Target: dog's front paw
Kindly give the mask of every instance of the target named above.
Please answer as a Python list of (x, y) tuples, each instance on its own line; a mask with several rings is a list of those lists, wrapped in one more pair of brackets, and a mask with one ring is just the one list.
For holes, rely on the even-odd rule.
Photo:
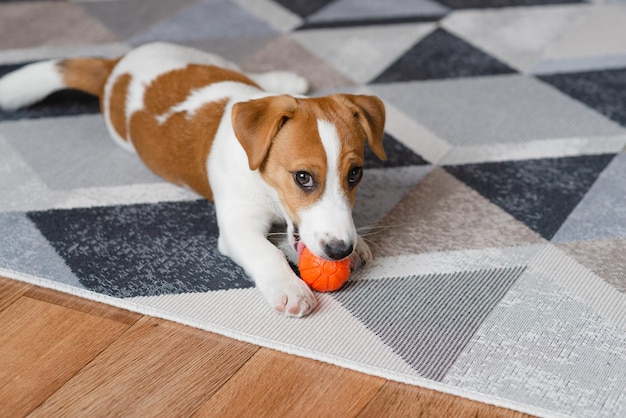
[(277, 311), (287, 316), (298, 317), (306, 316), (314, 310), (317, 305), (317, 299), (313, 293), (306, 284), (294, 275), (294, 277), (287, 280), (279, 280), (259, 286), (261, 291), (272, 307)]
[(370, 262), (373, 258), (373, 254), (369, 246), (362, 237), (358, 236), (356, 248), (352, 255), (350, 257), (350, 267), (352, 271)]

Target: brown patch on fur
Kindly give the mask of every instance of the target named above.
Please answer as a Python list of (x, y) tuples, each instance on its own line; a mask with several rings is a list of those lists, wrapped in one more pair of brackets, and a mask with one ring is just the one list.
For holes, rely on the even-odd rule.
[(261, 164), (265, 160), (273, 140), (286, 121), (293, 118), (298, 105), (296, 99), (287, 95), (273, 96), (237, 103), (233, 107), (231, 118), (235, 134), (247, 155), (250, 169), (255, 170), (259, 168)]
[[(64, 84), (69, 88), (80, 90), (99, 97), (101, 110), (104, 112), (104, 87), (113, 69), (121, 58), (112, 60), (95, 58), (77, 58), (63, 60), (58, 64), (62, 74)], [(123, 74), (116, 79), (109, 97), (109, 118), (114, 129), (121, 138), (127, 140), (126, 134), (127, 128), (125, 111), (127, 92), (131, 78), (131, 74)]]
[(188, 187), (209, 200), (213, 199), (212, 191), (208, 181), (207, 162), (211, 146), (227, 103), (227, 98), (220, 101), (208, 103), (196, 111), (192, 117), (187, 117), (187, 112), (179, 112), (172, 115), (164, 123), (159, 124), (153, 115), (145, 110), (137, 111), (131, 116), (130, 125), (130, 136), (137, 153), (148, 167), (163, 178), (175, 184)]
[(112, 70), (119, 60), (119, 59), (114, 60), (93, 58), (77, 58), (75, 59), (67, 59), (62, 61), (58, 64), (62, 73), (64, 84), (69, 88), (80, 90), (99, 97), (103, 96), (104, 86)]
[(353, 113), (353, 117), (355, 117), (363, 129), (365, 133), (368, 145), (377, 157), (382, 160), (386, 160), (387, 158), (382, 142), (384, 133), (384, 128), (386, 116), (385, 108), (383, 103), (377, 96), (340, 94), (342, 95), (330, 96), (346, 105)]
[(385, 111), (382, 101), (374, 96), (338, 94), (316, 99), (314, 111), (318, 120), (328, 121), (334, 125), (340, 142), (340, 154), (338, 158), (339, 163), (338, 172), (342, 188), (351, 205), (355, 203), (357, 186), (351, 186), (348, 180), (350, 171), (355, 168), (364, 166), (364, 148), (366, 142), (378, 158), (383, 160), (387, 159), (382, 143), (384, 131)]
[(145, 92), (144, 99), (145, 109), (149, 112), (158, 115), (165, 113), (172, 107), (186, 99), (193, 90), (218, 82), (230, 81), (239, 82), (253, 86), (257, 86), (254, 82), (241, 73), (214, 66), (209, 66), (193, 64), (189, 64), (184, 68), (170, 71), (159, 76), (151, 82)]
[[(175, 106), (185, 101), (194, 90), (219, 82), (232, 81), (257, 86), (243, 74), (217, 67), (189, 64), (184, 68), (167, 72), (154, 79), (146, 89), (144, 96), (144, 109), (131, 114), (129, 136), (137, 153), (148, 167), (165, 179), (175, 184), (188, 187), (209, 200), (213, 200), (213, 194), (208, 180), (207, 163), (209, 152), (224, 112), (228, 99), (207, 103), (192, 114), (183, 111), (171, 114), (162, 124), (157, 118), (171, 110)], [(120, 93), (119, 100), (125, 100), (129, 78), (124, 80), (118, 80)]]
[[(260, 170), (263, 179), (278, 192), (281, 201), (291, 219), (296, 223), (300, 222), (298, 213), (300, 209), (311, 205), (318, 201), (325, 190), (327, 173), (327, 156), (317, 130), (317, 122), (313, 113), (302, 111), (300, 105), (291, 119), (285, 123), (273, 140)], [(294, 174), (299, 171), (309, 172), (313, 177), (315, 186), (312, 190), (303, 190), (294, 179)], [(298, 100), (299, 105), (302, 100)]]
[(339, 159), (339, 173), (342, 187), (352, 206), (354, 206), (357, 187), (351, 186), (348, 180), (350, 171), (355, 168), (364, 166), (364, 149), (366, 141), (376, 156), (383, 160), (387, 158), (382, 142), (384, 133), (385, 110), (381, 100), (374, 96), (340, 94), (328, 97), (339, 104), (338, 118), (329, 121), (335, 125), (340, 141), (341, 149)]
[[(128, 87), (132, 78), (130, 74), (122, 74), (115, 80), (109, 98), (109, 118), (113, 127), (119, 136), (125, 140), (128, 140), (127, 136), (126, 103)], [(104, 101), (101, 99), (101, 107), (104, 106)]]

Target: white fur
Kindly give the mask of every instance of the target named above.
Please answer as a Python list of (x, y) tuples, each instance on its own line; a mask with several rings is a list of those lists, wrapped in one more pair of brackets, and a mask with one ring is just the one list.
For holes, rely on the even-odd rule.
[(50, 94), (65, 87), (62, 76), (57, 67), (58, 60), (50, 60), (27, 65), (18, 70), (8, 74), (0, 79), (0, 108), (7, 110), (12, 110), (33, 104), (43, 99)]
[(229, 257), (243, 268), (249, 276), (253, 278), (258, 288), (271, 305), (289, 316), (302, 316), (308, 314), (317, 304), (315, 296), (304, 282), (297, 277), (290, 267), (283, 252), (272, 244), (265, 235), (273, 223), (287, 220), (275, 190), (264, 182), (258, 172), (249, 170), (247, 156), (237, 140), (230, 122), (232, 106), (228, 106), (223, 116), (221, 124), (217, 131), (208, 161), (208, 171), (214, 198), (218, 224), (220, 232), (218, 247), (221, 253)]
[(190, 95), (182, 102), (174, 106), (163, 114), (158, 116), (157, 119), (160, 123), (164, 123), (170, 116), (178, 112), (185, 112), (188, 117), (192, 117), (198, 109), (209, 103), (219, 101), (225, 99), (232, 99), (237, 96), (249, 97), (259, 93), (259, 89), (237, 82), (227, 81), (212, 84), (208, 86), (192, 91)]
[(324, 254), (324, 244), (334, 240), (342, 241), (355, 246), (357, 234), (353, 221), (350, 203), (341, 185), (341, 174), (339, 170), (339, 159), (341, 148), (339, 137), (335, 126), (328, 121), (317, 120), (317, 129), (327, 156), (327, 171), (326, 184), (321, 200), (299, 212), (301, 220), (300, 229), (300, 237), (314, 254)]
[(261, 73), (248, 73), (246, 74), (249, 78), (260, 86), (266, 91), (278, 94), (287, 94), (296, 95), (305, 94), (309, 89), (309, 84), (307, 80), (294, 73), (285, 71), (271, 71), (273, 72)]

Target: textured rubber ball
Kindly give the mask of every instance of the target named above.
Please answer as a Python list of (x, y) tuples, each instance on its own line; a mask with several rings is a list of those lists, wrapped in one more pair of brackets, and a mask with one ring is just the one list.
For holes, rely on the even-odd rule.
[(308, 284), (311, 289), (321, 292), (330, 292), (340, 289), (350, 276), (350, 262), (349, 258), (337, 261), (331, 261), (318, 257), (311, 252), (308, 248), (304, 247), (301, 252), (298, 264), (301, 278)]

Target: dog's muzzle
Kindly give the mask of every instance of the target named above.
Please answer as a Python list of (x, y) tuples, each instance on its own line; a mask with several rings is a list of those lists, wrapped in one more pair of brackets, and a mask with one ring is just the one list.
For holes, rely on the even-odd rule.
[(329, 258), (333, 260), (341, 260), (351, 255), (354, 250), (354, 245), (341, 240), (332, 240), (326, 243), (325, 243), (323, 247), (324, 251)]

